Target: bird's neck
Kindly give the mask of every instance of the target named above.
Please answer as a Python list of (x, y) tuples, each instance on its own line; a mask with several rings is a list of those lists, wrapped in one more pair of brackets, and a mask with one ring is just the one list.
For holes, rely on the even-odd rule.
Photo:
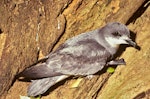
[(110, 37), (105, 37), (106, 42), (113, 48), (118, 49), (119, 48), (119, 44), (114, 44), (114, 38)]
[(106, 40), (103, 34), (104, 33), (100, 33), (97, 35), (100, 35), (95, 37), (99, 43), (100, 44), (104, 47), (105, 47), (106, 50), (112, 54), (110, 55), (114, 55), (117, 51), (119, 47), (120, 46), (111, 46)]

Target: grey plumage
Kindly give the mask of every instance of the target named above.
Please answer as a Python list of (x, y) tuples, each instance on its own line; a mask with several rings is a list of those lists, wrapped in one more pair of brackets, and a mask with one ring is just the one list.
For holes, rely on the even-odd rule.
[[(85, 76), (92, 75), (103, 69), (104, 66), (115, 63), (116, 66), (117, 61), (113, 60), (112, 59), (114, 55), (117, 51), (120, 44), (129, 44), (135, 47), (136, 47), (136, 43), (131, 40), (130, 37), (130, 33), (128, 29), (125, 25), (122, 24), (117, 22), (112, 22), (114, 23), (110, 23), (103, 27), (89, 32), (83, 33), (79, 35), (69, 39), (56, 50), (56, 51), (52, 52), (48, 55), (48, 59), (44, 63), (38, 64), (35, 66), (28, 68), (24, 71), (22, 72), (22, 76), (36, 79), (37, 80), (32, 80), (32, 84), (29, 86), (28, 91), (28, 96), (36, 96), (44, 93), (52, 86), (58, 82), (70, 76), (79, 76), (77, 75)], [(124, 61), (118, 61), (119, 63), (122, 62), (124, 65)]]

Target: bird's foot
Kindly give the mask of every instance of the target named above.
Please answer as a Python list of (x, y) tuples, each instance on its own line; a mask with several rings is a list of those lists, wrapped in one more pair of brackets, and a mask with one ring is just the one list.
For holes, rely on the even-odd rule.
[(107, 62), (106, 66), (113, 65), (126, 65), (126, 63), (122, 57), (121, 59), (115, 60), (114, 60)]

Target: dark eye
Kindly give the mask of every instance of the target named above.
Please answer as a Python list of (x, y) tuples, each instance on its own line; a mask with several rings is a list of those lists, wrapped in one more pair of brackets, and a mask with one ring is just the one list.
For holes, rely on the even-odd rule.
[(112, 35), (115, 36), (120, 36), (122, 35), (118, 33), (120, 32), (113, 32)]

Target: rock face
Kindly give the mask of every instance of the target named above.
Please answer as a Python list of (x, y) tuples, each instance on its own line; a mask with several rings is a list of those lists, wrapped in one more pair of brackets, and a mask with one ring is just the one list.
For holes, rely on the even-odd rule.
[[(150, 73), (150, 45), (149, 47), (150, 39), (150, 35), (148, 27), (150, 27), (149, 21), (150, 23), (150, 16), (149, 18), (150, 12), (150, 7), (147, 8), (147, 9), (141, 17), (136, 20), (134, 24), (133, 23), (129, 24), (129, 28), (136, 33), (136, 41), (139, 45), (141, 48), (140, 52), (132, 48), (127, 48), (126, 51), (120, 56), (122, 57), (126, 60), (127, 64), (126, 66), (120, 66), (117, 68), (115, 73), (111, 76), (107, 82), (107, 84), (103, 87), (98, 95), (98, 99), (132, 99), (135, 97), (136, 99), (140, 99), (146, 97), (147, 91), (150, 90), (150, 77), (148, 74)], [(146, 93), (145, 95), (140, 98), (138, 98), (139, 96), (137, 95), (142, 93)], [(149, 92), (149, 97), (150, 99), (150, 91)], [(144, 98), (147, 99), (149, 99), (148, 98)]]
[(62, 43), (67, 39), (80, 33), (95, 29), (102, 26), (108, 22), (117, 21), (127, 24), (131, 31), (133, 31), (136, 35), (136, 41), (141, 48), (141, 50), (139, 51), (133, 48), (128, 48), (122, 53), (120, 57), (124, 58), (127, 64), (126, 66), (121, 66), (117, 67), (114, 74), (105, 73), (105, 70), (99, 73), (101, 75), (96, 75), (91, 79), (83, 78), (79, 84), (76, 88), (70, 87), (79, 80), (74, 78), (68, 80), (60, 83), (52, 88), (50, 90), (42, 99), (106, 99), (133, 99), (150, 98), (150, 61), (150, 38), (149, 28), (150, 26), (150, 9), (148, 0), (108, 0), (43, 0), (39, 1), (35, 0), (30, 0), (26, 1), (22, 0), (14, 0), (10, 1), (5, 0), (0, 3), (0, 45), (0, 99), (18, 99), (20, 95), (26, 95), (26, 91), (29, 84), (28, 82), (19, 81), (15, 79), (15, 75), (22, 71), (25, 68), (31, 65), (37, 61), (40, 57), (47, 55), (50, 51), (54, 50)]

